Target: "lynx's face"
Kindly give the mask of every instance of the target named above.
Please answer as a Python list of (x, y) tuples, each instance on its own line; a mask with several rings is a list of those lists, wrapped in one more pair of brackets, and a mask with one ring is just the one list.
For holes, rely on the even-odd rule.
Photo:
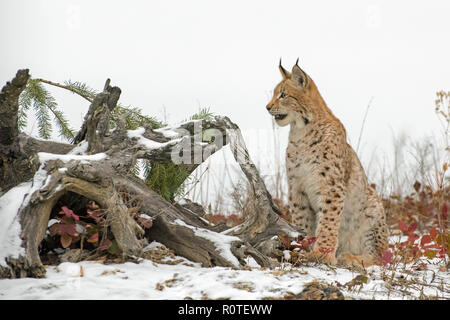
[(311, 112), (308, 111), (308, 106), (311, 105), (310, 90), (309, 84), (313, 81), (300, 68), (297, 64), (293, 67), (291, 74), (280, 65), (279, 68), (284, 79), (275, 87), (273, 97), (266, 107), (268, 111), (274, 118), (276, 122), (279, 126), (285, 126), (294, 123), (298, 126), (303, 126), (309, 123), (311, 119)]

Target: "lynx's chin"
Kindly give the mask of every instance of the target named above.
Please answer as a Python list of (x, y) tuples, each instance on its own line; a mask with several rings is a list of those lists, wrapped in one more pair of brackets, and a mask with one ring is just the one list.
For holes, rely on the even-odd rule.
[(284, 120), (287, 116), (287, 114), (278, 114), (274, 116), (275, 120)]
[(290, 118), (289, 114), (277, 114), (275, 115), (274, 116), (275, 122), (276, 122), (278, 126), (283, 127), (287, 125), (291, 122), (291, 118)]

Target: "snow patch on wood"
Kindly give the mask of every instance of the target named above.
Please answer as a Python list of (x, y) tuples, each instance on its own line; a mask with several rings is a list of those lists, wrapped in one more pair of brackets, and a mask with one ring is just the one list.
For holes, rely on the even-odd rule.
[(194, 231), (195, 235), (206, 239), (212, 242), (215, 246), (223, 258), (232, 263), (235, 266), (239, 268), (240, 264), (238, 260), (231, 251), (231, 243), (234, 241), (241, 241), (241, 239), (234, 236), (230, 236), (218, 233), (205, 229), (195, 227), (188, 225), (180, 219), (176, 219), (174, 223), (189, 228)]
[(17, 258), (25, 253), (24, 249), (20, 246), (22, 241), (20, 237), (21, 229), (19, 218), (17, 214), (22, 204), (25, 195), (28, 193), (32, 186), (32, 182), (25, 182), (11, 189), (2, 196), (0, 198), (0, 266), (7, 267), (6, 258)]
[(142, 128), (142, 127), (135, 130), (128, 130), (127, 133), (128, 137), (137, 139), (139, 144), (143, 145), (145, 147), (150, 150), (163, 148), (167, 146), (168, 145), (172, 145), (181, 141), (181, 138), (168, 141), (169, 142), (162, 143), (151, 140), (144, 137), (142, 136), (145, 132), (145, 128)]
[(68, 162), (72, 160), (79, 161), (99, 161), (104, 159), (108, 156), (104, 153), (99, 153), (91, 155), (86, 155), (64, 154), (55, 154), (43, 152), (39, 152), (38, 155), (41, 162), (45, 162), (51, 160), (60, 160), (64, 162)]

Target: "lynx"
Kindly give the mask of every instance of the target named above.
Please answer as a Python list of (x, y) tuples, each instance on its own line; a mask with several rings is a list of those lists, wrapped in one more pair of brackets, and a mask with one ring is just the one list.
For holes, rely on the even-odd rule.
[(333, 114), (326, 104), (313, 81), (298, 65), (298, 59), (291, 72), (282, 68), (280, 59), (279, 69), (284, 79), (275, 87), (273, 97), (266, 107), (279, 126), (290, 126), (288, 146), (286, 152), (286, 163), (289, 192), (289, 208), (293, 223), (303, 229), (307, 235), (316, 238), (308, 258), (331, 264), (362, 267), (379, 263), (383, 253), (387, 248), (388, 238), (385, 212), (381, 201), (373, 187), (369, 185), (366, 175), (356, 153), (347, 142), (346, 131), (342, 124)]

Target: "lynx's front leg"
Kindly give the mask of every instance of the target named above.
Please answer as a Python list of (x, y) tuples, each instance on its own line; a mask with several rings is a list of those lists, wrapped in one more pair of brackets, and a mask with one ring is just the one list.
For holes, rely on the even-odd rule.
[(305, 232), (308, 237), (313, 237), (316, 223), (315, 218), (315, 214), (307, 197), (301, 186), (297, 186), (290, 190), (289, 201), (289, 210), (291, 211), (292, 223), (297, 226), (301, 228)]
[(334, 183), (331, 187), (322, 187), (316, 196), (317, 216), (317, 225), (315, 233), (316, 240), (312, 249), (311, 257), (320, 261), (331, 264), (336, 264), (337, 262), (335, 254), (338, 246), (338, 234), (340, 225), (340, 221), (343, 208), (343, 191), (344, 189), (342, 185)]

